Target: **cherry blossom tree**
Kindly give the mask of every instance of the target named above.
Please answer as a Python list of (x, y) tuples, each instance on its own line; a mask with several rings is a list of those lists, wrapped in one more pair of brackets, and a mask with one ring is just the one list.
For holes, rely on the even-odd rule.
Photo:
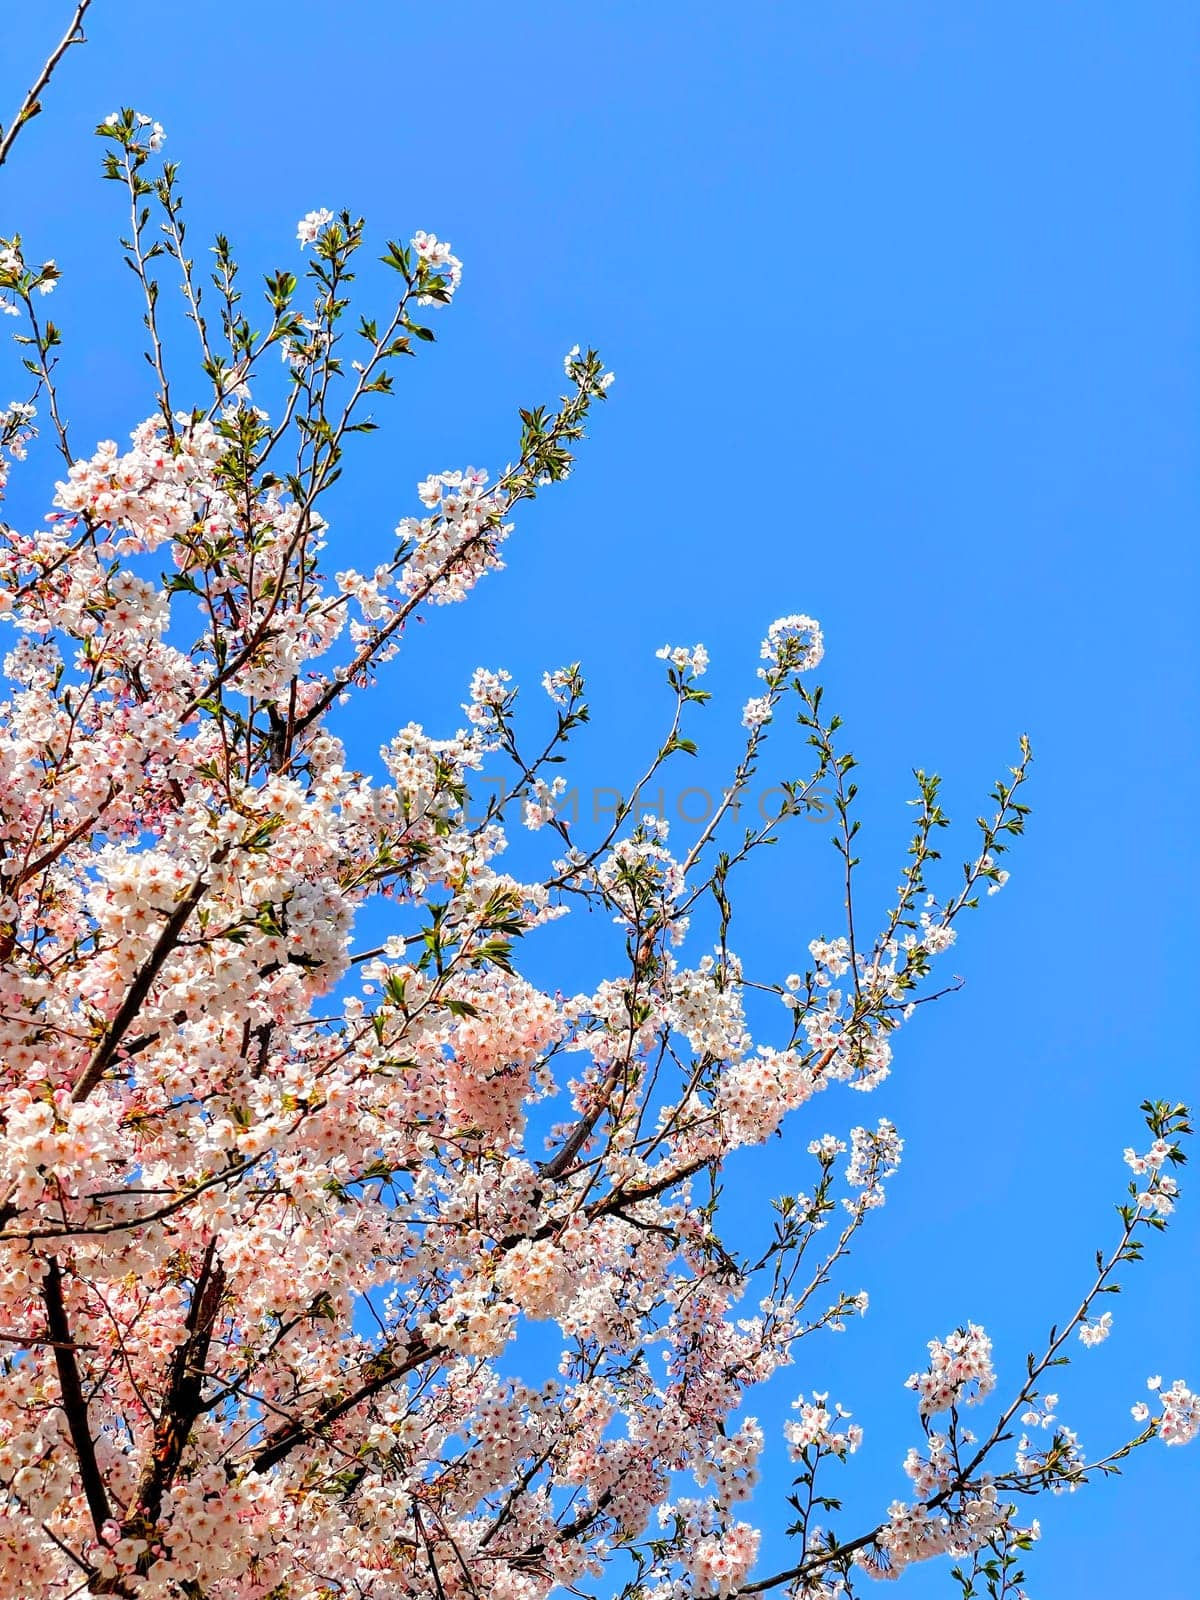
[[(397, 652), (432, 648), (410, 625), (498, 571), (519, 505), (563, 479), (611, 376), (594, 350), (568, 352), (561, 398), (521, 412), (514, 460), (493, 477), (474, 467), (432, 474), (363, 570), (329, 570), (328, 492), (355, 460), (404, 362), (424, 350), (459, 288), (463, 264), (434, 233), (374, 246), (395, 278), (385, 310), (356, 304), (363, 221), (319, 208), (301, 219), (285, 265), (251, 288), (224, 237), (197, 263), (161, 125), (127, 108), (102, 121), (103, 171), (123, 196), (125, 257), (142, 293), (155, 394), (126, 444), (78, 445), (58, 381), (61, 332), (44, 314), (59, 273), (17, 237), (0, 240), (0, 309), (11, 315), (27, 389), (0, 414), (3, 467), (62, 456), (40, 524), (0, 527), (0, 603), (9, 637), (0, 725), (0, 1597), (120, 1596), (145, 1600), (539, 1600), (557, 1589), (657, 1600), (699, 1595), (847, 1596), (926, 1558), (948, 1557), (965, 1594), (1017, 1595), (1036, 1494), (1080, 1486), (1153, 1441), (1179, 1445), (1200, 1429), (1196, 1396), (1179, 1380), (1134, 1398), (1132, 1431), (1088, 1461), (1047, 1388), (1069, 1352), (1104, 1341), (1108, 1296), (1174, 1207), (1186, 1108), (1147, 1100), (1114, 1235), (1038, 1353), (998, 1364), (982, 1327), (933, 1330), (895, 1500), (867, 1527), (842, 1527), (835, 1492), (864, 1429), (822, 1392), (808, 1339), (862, 1314), (868, 1297), (843, 1269), (901, 1159), (902, 1137), (887, 1120), (852, 1126), (851, 1101), (890, 1073), (899, 1029), (940, 990), (935, 973), (965, 913), (1005, 884), (1004, 856), (1024, 826), (1028, 744), (996, 786), (957, 876), (944, 868), (938, 779), (917, 773), (912, 839), (892, 906), (870, 919), (856, 904), (855, 764), (815, 679), (825, 646), (816, 620), (796, 614), (770, 624), (749, 675), (742, 754), (709, 820), (680, 841), (637, 797), (692, 745), (705, 700), (703, 647), (663, 648), (668, 710), (661, 742), (605, 827), (588, 832), (566, 807), (559, 758), (589, 719), (580, 665), (547, 671), (540, 706), (526, 710), (505, 671), (475, 670), (460, 726), (432, 732), (379, 706), (386, 737), (373, 772), (351, 769), (338, 724), (347, 699), (371, 694)], [(741, 865), (817, 806), (831, 818), (845, 891), (845, 924), (812, 930), (801, 972), (748, 973), (729, 944), (731, 899)], [(612, 973), (590, 993), (556, 993), (522, 975), (523, 940), (569, 941), (572, 914), (591, 907), (615, 925)], [(801, 1189), (763, 1204), (758, 1245), (727, 1237), (721, 1178), (733, 1154), (778, 1135), (793, 1145)], [(749, 1508), (765, 1432), (748, 1410), (756, 1386), (793, 1364), (801, 1391), (782, 1430), (796, 1470), (790, 1505)], [(784, 723), (798, 724), (806, 768), (780, 785), (776, 810), (748, 828), (738, 805)], [(790, 1521), (794, 1559), (774, 1573), (755, 1564), (763, 1520)], [(514, 825), (545, 843), (541, 874), (510, 875), (502, 861)], [(195, 358), (179, 367), (160, 288), (181, 292)], [(507, 783), (481, 807), (472, 783), (487, 759), (505, 763)], [(389, 931), (373, 949), (355, 932), (368, 905)]]

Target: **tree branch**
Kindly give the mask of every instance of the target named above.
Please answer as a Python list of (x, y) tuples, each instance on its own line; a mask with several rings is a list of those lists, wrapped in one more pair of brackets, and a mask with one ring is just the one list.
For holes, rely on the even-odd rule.
[(0, 167), (4, 164), (20, 129), (41, 111), (40, 96), (45, 90), (56, 67), (71, 46), (86, 41), (82, 31), (82, 22), (92, 0), (78, 0), (73, 18), (62, 38), (43, 66), (37, 78), (25, 97), (13, 121), (7, 130), (0, 132)]
[[(154, 948), (132, 982), (124, 1000), (71, 1093), (72, 1102), (78, 1104), (87, 1099), (116, 1057), (121, 1041), (138, 1016), (156, 977), (175, 946), (184, 926), (210, 886), (202, 873), (168, 916)], [(220, 865), (229, 851), (223, 847), (213, 858), (212, 866)]]
[[(208, 1355), (225, 1288), (226, 1274), (217, 1257), (217, 1241), (215, 1235), (208, 1244), (197, 1277), (186, 1324), (186, 1335), (172, 1359), (165, 1397), (154, 1427), (150, 1450), (129, 1510), (121, 1525), (126, 1537), (147, 1538), (153, 1536), (162, 1508), (163, 1498), (174, 1482), (195, 1421), (202, 1409), (202, 1393)], [(103, 1580), (94, 1586), (96, 1594), (121, 1592), (115, 1587), (106, 1588)]]
[(415, 1344), (406, 1346), (402, 1357), (386, 1349), (379, 1352), (363, 1369), (363, 1379), (350, 1393), (326, 1402), (316, 1408), (308, 1419), (296, 1418), (271, 1436), (251, 1460), (251, 1468), (258, 1474), (264, 1473), (284, 1459), (295, 1447), (312, 1438), (367, 1399), (378, 1393), (431, 1357), (441, 1353), (441, 1347), (431, 1347), (418, 1339)]
[(97, 1462), (88, 1419), (87, 1403), (82, 1389), (62, 1291), (61, 1273), (56, 1256), (47, 1257), (46, 1270), (42, 1280), (42, 1295), (46, 1310), (48, 1331), (53, 1344), (62, 1402), (79, 1466), (80, 1477), (97, 1537), (111, 1516), (107, 1495)]

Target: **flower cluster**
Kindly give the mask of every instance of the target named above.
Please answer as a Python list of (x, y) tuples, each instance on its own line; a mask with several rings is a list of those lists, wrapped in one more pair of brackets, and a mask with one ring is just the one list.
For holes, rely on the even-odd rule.
[(1086, 1347), (1095, 1347), (1104, 1341), (1110, 1333), (1112, 1324), (1112, 1313), (1104, 1312), (1101, 1316), (1093, 1320), (1081, 1322), (1079, 1329), (1079, 1338)]
[(996, 1377), (991, 1358), (992, 1344), (982, 1328), (970, 1323), (942, 1340), (936, 1339), (929, 1342), (930, 1364), (924, 1372), (911, 1375), (906, 1385), (918, 1393), (918, 1411), (924, 1418), (963, 1404), (976, 1404), (990, 1394), (995, 1385)]
[(333, 212), (326, 207), (307, 212), (297, 223), (297, 238), (302, 248), (316, 241), (322, 229), (333, 221)]
[(701, 643), (691, 648), (683, 647), (662, 646), (656, 653), (659, 659), (667, 660), (676, 671), (695, 677), (703, 675), (709, 664), (709, 654)]
[[(1173, 1445), (1188, 1443), (1200, 1434), (1200, 1396), (1189, 1390), (1183, 1380), (1177, 1378), (1167, 1390), (1162, 1389), (1162, 1377), (1155, 1376), (1148, 1380), (1148, 1388), (1158, 1395), (1162, 1413), (1152, 1420), (1152, 1426), (1164, 1444)], [(1150, 1407), (1139, 1401), (1131, 1409), (1134, 1420), (1140, 1423), (1151, 1417)]]
[(818, 623), (810, 617), (797, 614), (781, 618), (772, 623), (760, 649), (761, 659), (769, 664), (769, 668), (759, 669), (760, 676), (766, 678), (773, 672), (780, 673), (803, 672), (816, 667), (824, 657), (824, 643), (822, 631)]
[(757, 1553), (761, 1536), (758, 1530), (743, 1522), (737, 1522), (728, 1528), (701, 1538), (694, 1546), (688, 1564), (688, 1570), (699, 1594), (729, 1595), (749, 1574)]
[(410, 242), (422, 268), (421, 279), (426, 288), (417, 298), (418, 305), (429, 305), (448, 302), (461, 282), (463, 262), (451, 252), (450, 243), (438, 239), (434, 234), (419, 229)]
[(845, 1174), (847, 1184), (861, 1192), (857, 1195), (843, 1202), (851, 1212), (877, 1207), (885, 1202), (884, 1183), (899, 1167), (904, 1144), (895, 1127), (887, 1118), (881, 1118), (875, 1130), (858, 1127), (851, 1130), (851, 1158)]
[(1170, 1216), (1174, 1209), (1178, 1192), (1178, 1182), (1170, 1173), (1163, 1170), (1166, 1163), (1178, 1160), (1179, 1151), (1172, 1142), (1158, 1137), (1144, 1154), (1139, 1156), (1131, 1147), (1124, 1151), (1125, 1162), (1136, 1176), (1145, 1180), (1144, 1188), (1138, 1190), (1134, 1185), (1133, 1190), (1138, 1207), (1164, 1217)]
[(1011, 1509), (999, 1500), (994, 1486), (984, 1485), (977, 1496), (966, 1500), (953, 1515), (932, 1513), (922, 1504), (909, 1505), (898, 1501), (890, 1505), (888, 1523), (877, 1535), (877, 1550), (882, 1553), (882, 1562), (865, 1555), (861, 1563), (875, 1576), (897, 1577), (908, 1565), (942, 1555), (967, 1556), (989, 1544), (1009, 1524)]
[(783, 1431), (793, 1460), (798, 1460), (805, 1451), (814, 1450), (828, 1453), (842, 1458), (857, 1451), (863, 1439), (863, 1429), (857, 1424), (846, 1421), (852, 1415), (837, 1403), (831, 1411), (828, 1407), (828, 1394), (814, 1393), (810, 1399), (800, 1396), (792, 1402), (792, 1409), (799, 1413), (798, 1420), (785, 1423)]
[(486, 572), (503, 568), (497, 549), (511, 531), (511, 525), (503, 522), (504, 501), (498, 493), (487, 488), (488, 473), (470, 466), (464, 471), (447, 471), (424, 480), (418, 488), (419, 498), (434, 513), (424, 519), (406, 518), (395, 529), (403, 542), (403, 564), (398, 586), (402, 595), (440, 605), (462, 601)]

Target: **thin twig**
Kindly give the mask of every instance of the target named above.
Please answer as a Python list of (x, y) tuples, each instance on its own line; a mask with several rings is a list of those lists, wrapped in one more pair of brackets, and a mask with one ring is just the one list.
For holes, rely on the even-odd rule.
[(42, 111), (39, 96), (44, 92), (57, 65), (72, 45), (87, 42), (81, 30), (84, 16), (92, 0), (78, 0), (72, 21), (55, 49), (44, 64), (38, 77), (29, 91), (9, 128), (0, 135), (0, 167), (4, 164), (20, 129)]

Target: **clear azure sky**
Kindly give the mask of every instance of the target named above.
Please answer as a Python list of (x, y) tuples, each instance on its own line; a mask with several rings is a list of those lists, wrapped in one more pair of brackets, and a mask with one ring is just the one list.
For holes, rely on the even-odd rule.
[[(756, 1509), (771, 1569), (785, 1563), (781, 1425), (795, 1390), (830, 1389), (868, 1430), (863, 1450), (841, 1477), (848, 1531), (908, 1492), (900, 1461), (920, 1432), (904, 1381), (933, 1337), (978, 1320), (995, 1336), (1002, 1391), (1049, 1325), (1074, 1310), (1095, 1249), (1108, 1241), (1144, 1096), (1195, 1098), (1197, 557), (1198, 242), (1197, 11), (1183, 0), (957, 3), (953, 0), (689, 0), (398, 6), (378, 0), (222, 6), (95, 0), (86, 49), (71, 52), (0, 181), (0, 234), (21, 230), (31, 259), (55, 256), (67, 276), (55, 296), (76, 438), (120, 437), (153, 407), (132, 281), (118, 262), (119, 191), (98, 181), (94, 122), (129, 103), (164, 122), (200, 248), (219, 227), (254, 271), (298, 263), (295, 218), (324, 204), (365, 212), (379, 239), (428, 228), (450, 239), (467, 266), (459, 298), (350, 471), (333, 533), (338, 565), (373, 566), (427, 471), (510, 458), (517, 407), (555, 398), (568, 346), (595, 343), (618, 375), (571, 482), (522, 512), (505, 573), (419, 630), (351, 739), (365, 760), (409, 716), (453, 733), (473, 665), (505, 666), (539, 698), (542, 671), (580, 658), (592, 685), (593, 725), (573, 777), (626, 788), (668, 709), (656, 647), (704, 641), (714, 658), (699, 763), (677, 785), (720, 781), (768, 622), (792, 610), (820, 617), (829, 648), (822, 674), (861, 763), (865, 912), (899, 880), (913, 765), (945, 773), (948, 810), (968, 824), (1025, 730), (1034, 742), (1033, 819), (1007, 888), (964, 926), (948, 967), (968, 982), (899, 1036), (894, 1076), (872, 1098), (821, 1096), (755, 1167), (755, 1182), (801, 1184), (807, 1138), (887, 1114), (907, 1139), (906, 1160), (851, 1266), (847, 1286), (872, 1291), (868, 1318), (802, 1348), (800, 1363), (752, 1406), (775, 1441)], [(1200, 1453), (1153, 1446), (1125, 1477), (1037, 1507), (1047, 1537), (1029, 1561), (1033, 1600), (1193, 1600), (1199, 1589), (1186, 1535), (1200, 1491)], [(1115, 1303), (1113, 1336), (1060, 1375), (1061, 1414), (1095, 1456), (1119, 1437), (1151, 1371), (1200, 1382), (1197, 1300), (1200, 1193), (1193, 1182), (1178, 1221)], [(731, 944), (775, 978), (805, 965), (808, 939), (837, 930), (837, 862), (822, 830), (809, 825), (742, 884)], [(65, 1), (12, 8), (0, 47), (0, 115), (8, 116), (70, 8)], [(547, 983), (586, 983), (597, 938), (556, 932), (534, 959)], [(943, 1563), (905, 1575), (914, 1597), (956, 1592)], [(951, 870), (971, 851), (966, 833), (946, 848)]]

